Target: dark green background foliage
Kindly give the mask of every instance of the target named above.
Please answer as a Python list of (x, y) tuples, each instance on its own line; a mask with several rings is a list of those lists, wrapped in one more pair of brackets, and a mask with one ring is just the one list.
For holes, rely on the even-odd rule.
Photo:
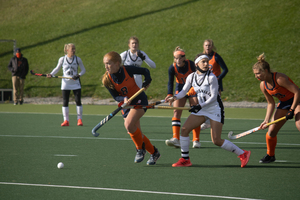
[[(0, 39), (16, 39), (18, 47), (22, 48), (24, 55), (29, 60), (30, 68), (40, 73), (49, 73), (57, 64), (58, 59), (63, 55), (63, 48), (65, 43), (75, 43), (77, 49), (76, 54), (82, 59), (87, 71), (81, 79), (83, 87), (83, 96), (102, 98), (110, 98), (109, 93), (101, 85), (100, 79), (105, 70), (102, 61), (103, 55), (110, 51), (122, 52), (128, 48), (127, 44), (128, 38), (134, 35), (140, 39), (140, 47), (157, 65), (157, 69), (150, 69), (153, 78), (153, 82), (147, 93), (152, 98), (163, 99), (167, 93), (167, 70), (173, 60), (172, 52), (177, 45), (185, 50), (188, 59), (194, 60), (195, 55), (202, 51), (202, 44), (205, 39), (213, 39), (217, 48), (217, 52), (222, 56), (229, 68), (229, 72), (224, 80), (224, 91), (221, 98), (231, 101), (265, 101), (259, 89), (259, 84), (252, 72), (252, 66), (256, 61), (256, 57), (264, 52), (267, 60), (274, 71), (279, 71), (287, 74), (299, 85), (300, 70), (298, 66), (300, 25), (299, 26), (300, 4), (298, 0), (269, 0), (265, 1), (253, 0), (240, 1), (236, 0), (227, 1), (219, 0), (202, 1), (198, 0), (171, 0), (159, 1), (153, 0), (141, 1), (117, 0), (107, 1), (103, 0), (67, 1), (52, 0), (42, 1), (35, 0), (27, 1), (14, 0), (8, 1), (2, 1), (0, 8)], [(54, 79), (47, 79), (28, 75), (24, 94), (28, 97), (39, 96), (43, 97), (56, 96), (61, 96), (60, 85), (60, 80)], [(6, 68), (12, 55), (12, 43), (1, 42), (0, 47), (0, 88), (11, 88), (11, 75)], [(147, 67), (144, 62), (143, 66)]]

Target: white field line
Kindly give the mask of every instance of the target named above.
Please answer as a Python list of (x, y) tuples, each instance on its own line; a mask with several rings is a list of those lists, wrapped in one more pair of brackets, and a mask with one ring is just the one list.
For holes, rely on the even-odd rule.
[(57, 185), (39, 184), (19, 183), (4, 182), (0, 182), (0, 184), (5, 185), (25, 186), (42, 187), (62, 188), (77, 189), (96, 190), (113, 191), (124, 192), (143, 193), (153, 194), (166, 195), (186, 196), (197, 197), (206, 197), (223, 199), (227, 199), (246, 200), (262, 200), (260, 199), (255, 199), (238, 197), (222, 196), (210, 195), (194, 194), (182, 193), (162, 192), (155, 191), (137, 190), (122, 189), (112, 188), (90, 187), (75, 186)]
[(53, 156), (64, 157), (74, 157), (78, 155), (68, 155), (60, 154), (56, 154)]
[[(131, 138), (111, 138), (93, 137), (79, 137), (61, 136), (42, 136), (24, 135), (0, 135), (0, 137), (11, 137), (30, 138), (46, 138), (65, 139), (84, 139), (91, 140), (89, 139), (108, 140), (118, 140), (122, 141), (124, 140), (131, 141)], [(265, 145), (265, 142), (234, 142), (232, 143), (246, 144)], [(300, 146), (300, 144), (294, 143), (277, 143), (277, 145), (296, 146)], [(165, 140), (163, 139), (149, 139), (152, 141), (165, 142)], [(212, 141), (206, 141), (202, 140), (199, 142), (208, 143), (212, 143)], [(103, 134), (105, 134), (104, 132)]]

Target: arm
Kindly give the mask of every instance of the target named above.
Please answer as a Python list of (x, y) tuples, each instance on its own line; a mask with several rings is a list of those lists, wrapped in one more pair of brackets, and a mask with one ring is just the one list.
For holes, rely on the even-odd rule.
[(150, 67), (154, 69), (156, 68), (156, 66), (155, 62), (152, 61), (145, 52), (141, 51), (141, 54), (142, 52), (145, 57), (145, 60), (144, 60), (146, 64)]
[(169, 79), (168, 82), (168, 93), (169, 97), (171, 95), (173, 95), (174, 83), (174, 79), (175, 73), (174, 69), (173, 64), (169, 67), (168, 72)]
[(117, 91), (106, 87), (114, 99), (115, 101), (120, 102), (124, 101), (125, 97), (119, 95), (119, 93)]
[(222, 72), (221, 73), (217, 78), (220, 80), (221, 80), (225, 77), (229, 70), (228, 69), (224, 61), (220, 55), (216, 53), (216, 58), (215, 56), (216, 61), (220, 66), (222, 68)]
[(265, 97), (267, 101), (267, 109), (265, 118), (263, 122), (261, 123), (260, 128), (264, 129), (268, 127), (267, 126), (263, 126), (269, 122), (272, 116), (273, 112), (275, 108), (275, 102), (272, 96), (265, 90), (264, 85), (264, 81), (261, 81), (260, 86), (260, 88)]
[(49, 74), (46, 76), (48, 77), (53, 76), (57, 73), (59, 73), (57, 72), (61, 69), (63, 62), (64, 57), (61, 57), (58, 61), (58, 63), (56, 67), (57, 68), (54, 68), (50, 74), (50, 76), (48, 76)]
[(83, 76), (81, 75), (85, 74), (86, 71), (82, 61), (81, 58), (77, 57), (79, 66), (81, 70), (81, 72), (77, 74), (80, 76)]
[(9, 63), (7, 67), (9, 71), (14, 72), (13, 65), (13, 58), (11, 58)]
[(146, 68), (140, 67), (130, 66), (126, 66), (126, 70), (131, 77), (133, 77), (134, 74), (139, 74), (144, 76), (144, 82), (149, 82), (150, 80), (150, 83), (152, 79), (150, 75), (150, 71)]

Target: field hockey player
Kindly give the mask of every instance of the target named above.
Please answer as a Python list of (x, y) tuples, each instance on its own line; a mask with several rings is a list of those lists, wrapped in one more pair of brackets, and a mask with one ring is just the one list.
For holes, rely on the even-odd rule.
[(177, 99), (184, 98), (189, 89), (193, 86), (197, 96), (199, 104), (191, 107), (192, 108), (188, 111), (192, 112), (185, 122), (181, 129), (180, 144), (181, 142), (181, 158), (171, 166), (176, 167), (187, 167), (192, 165), (189, 155), (189, 142), (190, 144), (189, 134), (194, 128), (198, 127), (208, 119), (210, 119), (211, 127), (211, 135), (212, 141), (215, 145), (219, 146), (223, 149), (236, 154), (240, 159), (242, 168), (246, 166), (249, 160), (251, 152), (243, 150), (231, 142), (225, 139), (221, 139), (222, 127), (224, 123), (224, 108), (218, 90), (218, 82), (216, 77), (209, 69), (209, 59), (207, 55), (202, 53), (197, 55), (195, 59), (195, 63), (197, 71), (190, 74), (187, 78), (182, 90), (172, 98), (168, 99), (171, 105)]
[[(86, 71), (81, 59), (75, 55), (76, 49), (74, 43), (68, 43), (70, 44), (65, 44), (64, 49), (65, 56), (59, 58), (57, 66), (53, 69), (51, 73), (47, 74), (47, 78), (51, 78), (57, 73), (58, 73), (61, 68), (63, 69), (63, 76), (71, 78), (73, 79), (67, 79), (63, 78), (61, 82), (61, 87), (63, 99), (63, 105), (62, 110), (64, 122), (60, 126), (69, 126), (69, 101), (70, 91), (72, 90), (75, 97), (77, 116), (77, 126), (83, 126), (82, 119), (82, 114), (83, 110), (81, 100), (81, 85), (80, 78)], [(78, 65), (81, 71), (78, 71)]]
[[(125, 104), (136, 105), (148, 105), (148, 101), (145, 92), (143, 92), (130, 102), (128, 102), (128, 98), (129, 98), (139, 91), (140, 89), (136, 83), (133, 74), (139, 74), (144, 76), (145, 80), (142, 85), (143, 88), (147, 89), (152, 81), (149, 70), (146, 68), (137, 67), (133, 66), (122, 66), (121, 56), (116, 52), (111, 51), (104, 56), (103, 61), (106, 71), (102, 78), (102, 83), (108, 90), (114, 99), (118, 102), (124, 102)], [(127, 131), (135, 145), (137, 152), (134, 161), (136, 163), (142, 162), (147, 151), (151, 154), (150, 158), (147, 162), (147, 165), (155, 165), (157, 160), (160, 158), (160, 154), (157, 148), (153, 146), (148, 138), (143, 134), (141, 130), (140, 121), (141, 117), (146, 113), (146, 109), (123, 109), (122, 113), (124, 120), (124, 125)]]
[[(274, 121), (286, 116), (286, 119), (271, 125), (268, 127), (268, 131), (266, 134), (267, 154), (258, 162), (260, 163), (268, 163), (276, 161), (275, 154), (275, 150), (277, 143), (277, 135), (281, 128), (286, 122), (288, 120), (293, 119), (295, 114), (295, 125), (300, 132), (300, 91), (298, 86), (286, 75), (282, 73), (276, 72), (271, 72), (269, 63), (265, 61), (265, 57), (262, 53), (257, 59), (258, 61), (253, 65), (252, 69), (255, 76), (260, 81), (260, 88), (266, 99), (268, 104), (265, 118), (263, 122), (261, 123), (260, 128), (264, 129), (267, 128), (267, 125), (270, 120)], [(272, 116), (275, 108), (275, 104), (274, 97), (278, 98), (279, 102), (277, 105), (274, 115)]]

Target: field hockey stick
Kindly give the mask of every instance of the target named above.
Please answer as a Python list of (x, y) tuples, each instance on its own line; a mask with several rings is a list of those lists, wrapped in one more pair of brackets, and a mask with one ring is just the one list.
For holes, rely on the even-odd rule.
[[(38, 76), (42, 76), (46, 77), (48, 75), (44, 74), (34, 73), (32, 69), (30, 72), (32, 75)], [(51, 76), (54, 78), (59, 78), (72, 79), (72, 77), (68, 77), (58, 76)]]
[[(112, 118), (121, 110), (126, 106), (127, 106), (128, 103), (124, 103), (123, 105), (119, 107), (107, 116), (95, 126), (92, 130), (92, 134), (96, 137), (100, 136), (99, 135), (99, 133), (95, 132), (99, 129)], [(135, 93), (132, 97), (128, 99), (128, 102), (132, 101), (135, 98), (141, 93), (145, 90), (145, 88), (141, 88), (138, 92)]]
[(167, 106), (163, 106), (147, 105), (138, 105), (134, 106), (126, 106), (125, 108), (141, 109), (146, 109), (144, 108), (149, 109), (170, 109), (175, 110), (173, 109), (178, 110), (189, 110), (192, 108), (184, 107), (177, 107)]
[[(233, 136), (233, 131), (230, 131), (228, 134), (228, 138), (231, 139), (231, 140), (240, 138), (255, 132), (261, 130), (261, 128), (259, 127), (255, 127), (257, 128), (254, 128), (250, 130), (244, 132)], [(268, 126), (276, 123), (285, 119), (287, 118), (285, 117), (281, 117), (283, 118), (280, 118), (276, 120), (266, 124)]]

